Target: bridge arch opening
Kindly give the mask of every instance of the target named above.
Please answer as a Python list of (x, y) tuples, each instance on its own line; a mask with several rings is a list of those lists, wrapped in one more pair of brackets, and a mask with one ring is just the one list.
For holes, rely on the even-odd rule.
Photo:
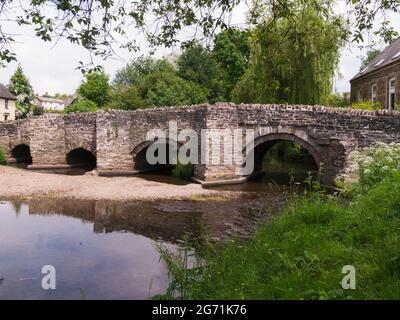
[[(182, 144), (167, 140), (165, 141), (147, 141), (137, 146), (132, 153), (134, 166), (134, 170), (144, 173), (148, 173), (152, 175), (168, 176), (172, 176), (181, 180), (189, 180), (194, 174), (194, 166), (191, 164), (182, 164), (177, 161), (170, 162), (171, 151), (175, 159), (177, 159), (177, 155)], [(155, 157), (161, 159), (161, 163), (150, 163), (147, 155), (150, 146), (154, 147), (153, 152), (149, 152)], [(165, 158), (157, 153), (165, 148)]]
[(281, 184), (287, 184), (291, 182), (302, 183), (310, 174), (314, 179), (317, 175), (321, 161), (321, 157), (319, 153), (311, 144), (304, 140), (293, 135), (285, 134), (274, 134), (266, 136), (260, 137), (255, 140), (254, 147), (254, 173), (264, 173), (264, 181), (272, 181)]
[(16, 164), (27, 165), (33, 164), (32, 163), (32, 158), (31, 153), (30, 146), (25, 144), (20, 144), (16, 146), (11, 150), (11, 156), (13, 160)]
[(66, 163), (72, 167), (81, 169), (84, 171), (91, 171), (95, 169), (97, 160), (93, 153), (83, 148), (77, 148), (72, 150), (67, 154), (66, 159)]

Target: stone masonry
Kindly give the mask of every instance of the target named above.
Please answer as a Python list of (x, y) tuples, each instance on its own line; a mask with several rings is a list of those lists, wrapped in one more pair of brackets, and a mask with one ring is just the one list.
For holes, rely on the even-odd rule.
[[(187, 107), (154, 108), (145, 110), (125, 111), (114, 110), (103, 112), (66, 115), (51, 115), (35, 117), (28, 120), (0, 123), (0, 146), (4, 148), (11, 158), (12, 149), (21, 144), (29, 145), (33, 161), (32, 168), (68, 167), (66, 160), (68, 153), (79, 148), (89, 151), (97, 158), (97, 169), (100, 174), (130, 175), (148, 169), (144, 156), (146, 148), (153, 142), (145, 140), (148, 130), (161, 129), (168, 132), (169, 121), (176, 121), (178, 130), (192, 129), (200, 136), (201, 129), (253, 129), (255, 133), (254, 147), (255, 155), (255, 173), (260, 167), (262, 156), (276, 141), (289, 140), (298, 143), (308, 150), (318, 164), (322, 165), (325, 183), (333, 184), (336, 178), (344, 172), (348, 166), (348, 158), (350, 153), (358, 148), (369, 146), (378, 141), (387, 143), (400, 141), (400, 113), (389, 110), (368, 111), (339, 108), (327, 108), (320, 106), (286, 105), (253, 105), (225, 103), (211, 105), (206, 104)], [(246, 177), (238, 176), (237, 171), (241, 164), (217, 165), (203, 163), (194, 165), (194, 178), (202, 182), (229, 181), (233, 182), (244, 181)], [(211, 148), (211, 154), (219, 147), (223, 158), (225, 145), (222, 143)], [(199, 140), (199, 155), (201, 149)], [(178, 145), (184, 141), (178, 141)]]

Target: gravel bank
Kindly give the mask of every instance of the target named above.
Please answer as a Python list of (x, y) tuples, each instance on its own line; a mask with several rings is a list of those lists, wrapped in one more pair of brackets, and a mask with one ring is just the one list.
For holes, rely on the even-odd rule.
[(188, 198), (198, 196), (221, 196), (221, 193), (229, 193), (219, 191), (204, 189), (199, 184), (189, 183), (185, 185), (176, 185), (162, 182), (150, 181), (140, 177), (118, 177), (108, 178), (89, 175), (81, 176), (73, 176), (36, 172), (4, 166), (0, 166), (0, 198), (7, 199), (13, 198), (32, 199), (42, 199), (46, 198), (61, 199), (102, 200), (112, 200), (125, 201), (143, 199), (149, 200), (156, 199)]

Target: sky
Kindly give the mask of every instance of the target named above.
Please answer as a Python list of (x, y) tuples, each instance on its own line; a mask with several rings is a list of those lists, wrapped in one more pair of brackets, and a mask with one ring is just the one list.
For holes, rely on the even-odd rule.
[[(16, 41), (13, 45), (13, 49), (17, 56), (18, 62), (9, 63), (6, 68), (0, 68), (0, 83), (7, 84), (11, 76), (19, 63), (30, 80), (35, 92), (40, 95), (46, 92), (50, 94), (60, 93), (73, 94), (80, 83), (82, 78), (82, 72), (77, 68), (79, 65), (79, 61), (88, 62), (89, 58), (88, 54), (83, 48), (73, 44), (66, 40), (60, 40), (57, 44), (45, 42), (36, 37), (29, 26), (24, 27), (20, 27), (15, 24), (10, 24), (7, 26), (3, 24), (2, 27), (6, 27), (8, 31), (20, 34), (16, 37)], [(360, 57), (365, 55), (366, 49), (361, 50), (354, 46), (349, 45), (342, 49), (339, 67), (339, 72), (340, 76), (336, 76), (334, 82), (334, 92), (350, 92), (350, 87), (349, 80), (359, 71), (360, 63)], [(146, 54), (149, 50), (145, 44), (142, 43), (140, 52), (136, 53), (130, 53), (125, 50), (117, 50), (118, 56), (101, 62), (106, 72), (113, 78), (117, 70), (121, 69), (129, 60), (140, 55)], [(242, 7), (235, 11), (231, 19), (231, 23), (236, 24), (242, 24), (245, 20), (245, 8)], [(155, 55), (159, 57), (179, 52), (178, 48), (172, 49), (159, 48)], [(392, 25), (400, 32), (400, 20), (398, 15), (392, 17)], [(338, 1), (335, 9), (339, 12), (344, 12), (345, 8), (343, 1)]]

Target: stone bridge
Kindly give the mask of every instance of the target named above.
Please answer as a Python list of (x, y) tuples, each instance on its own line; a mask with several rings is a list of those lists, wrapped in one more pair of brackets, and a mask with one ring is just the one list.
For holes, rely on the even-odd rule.
[[(169, 121), (176, 121), (178, 131), (189, 128), (200, 134), (203, 129), (253, 129), (255, 133), (254, 147), (255, 161), (255, 168), (252, 174), (240, 175), (236, 174), (244, 164), (215, 164), (211, 161), (194, 165), (194, 179), (205, 184), (243, 182), (260, 170), (263, 156), (277, 141), (287, 140), (296, 142), (308, 150), (318, 165), (323, 164), (323, 183), (333, 184), (336, 178), (346, 171), (349, 154), (358, 148), (369, 146), (378, 141), (387, 143), (400, 141), (400, 113), (388, 110), (370, 111), (339, 108), (327, 108), (319, 106), (287, 105), (253, 105), (225, 103), (219, 103), (212, 105), (205, 104), (188, 107), (175, 107), (128, 111), (115, 110), (104, 112), (63, 115), (48, 115), (12, 122), (0, 123), (0, 146), (5, 149), (10, 161), (32, 160), (31, 169), (66, 168), (80, 164), (89, 154), (100, 175), (129, 175), (152, 169), (145, 157), (146, 150), (153, 142), (146, 139), (147, 131), (160, 128), (168, 133)], [(224, 140), (217, 146), (221, 152), (217, 156), (223, 158), (225, 146)], [(216, 147), (212, 145), (208, 152), (214, 152)], [(179, 145), (186, 141), (177, 141)], [(214, 156), (208, 153), (207, 157)], [(199, 153), (201, 148), (199, 141)]]

